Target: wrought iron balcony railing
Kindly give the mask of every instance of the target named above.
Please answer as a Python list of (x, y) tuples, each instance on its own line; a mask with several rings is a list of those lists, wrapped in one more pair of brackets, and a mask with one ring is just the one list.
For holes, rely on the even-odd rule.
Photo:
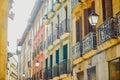
[(62, 74), (66, 74), (70, 73), (70, 61), (69, 60), (66, 60), (62, 61), (59, 65), (59, 74), (61, 75)]
[(73, 9), (77, 4), (78, 3), (82, 1), (80, 0), (71, 0), (71, 8)]
[(117, 18), (116, 22), (117, 20), (116, 24), (117, 22), (117, 35), (120, 35), (120, 10), (116, 15), (116, 20)]
[(55, 77), (59, 76), (59, 65), (55, 65), (52, 70), (52, 74), (54, 78)]
[(114, 37), (115, 37), (116, 34), (115, 31), (114, 27), (115, 29), (114, 23), (115, 25), (114, 18), (109, 18), (105, 21), (104, 22), (104, 23), (98, 27), (98, 45), (100, 45), (105, 42)]
[(60, 24), (60, 36), (64, 34), (65, 33), (69, 32), (70, 30), (70, 20), (68, 19), (63, 20)]
[(82, 54), (82, 44), (79, 43), (81, 42), (77, 42), (76, 44), (72, 49), (72, 56), (73, 60), (81, 56)]
[(52, 69), (50, 68), (46, 68), (44, 74), (44, 76), (45, 80), (53, 79), (52, 78)]
[(48, 46), (52, 45), (53, 43), (53, 35), (51, 33), (48, 37)]
[(82, 42), (82, 54), (83, 54), (93, 49), (93, 50), (96, 49), (96, 36), (95, 32), (91, 32), (89, 33), (85, 36), (85, 37)]

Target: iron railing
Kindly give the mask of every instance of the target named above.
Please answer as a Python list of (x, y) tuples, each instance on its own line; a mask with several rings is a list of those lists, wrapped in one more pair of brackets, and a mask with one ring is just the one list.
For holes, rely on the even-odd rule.
[(70, 73), (70, 60), (66, 60), (62, 61), (59, 65), (59, 74), (61, 75), (62, 74), (66, 74)]
[(116, 18), (117, 28), (116, 27), (117, 30), (117, 35), (120, 35), (120, 11), (116, 14)]
[(60, 36), (64, 34), (65, 33), (69, 32), (70, 30), (70, 20), (68, 19), (64, 19), (60, 24)]
[(116, 33), (115, 32), (115, 25), (114, 27), (115, 22), (114, 18), (109, 18), (105, 21), (104, 22), (104, 23), (98, 27), (98, 45), (100, 45), (105, 42), (114, 37), (115, 37)]
[(52, 78), (52, 69), (50, 68), (46, 68), (44, 74), (44, 76), (45, 80), (53, 79)]
[(96, 49), (96, 33), (95, 32), (92, 32), (88, 33), (85, 37), (82, 42), (82, 54), (83, 54), (93, 49)]
[(79, 43), (81, 42), (77, 42), (75, 46), (73, 46), (72, 51), (72, 56), (73, 60), (81, 56), (82, 54), (82, 44)]
[(78, 3), (82, 1), (80, 0), (71, 0), (71, 8), (73, 9), (77, 4)]
[(52, 73), (53, 77), (59, 76), (59, 65), (55, 65), (52, 70)]

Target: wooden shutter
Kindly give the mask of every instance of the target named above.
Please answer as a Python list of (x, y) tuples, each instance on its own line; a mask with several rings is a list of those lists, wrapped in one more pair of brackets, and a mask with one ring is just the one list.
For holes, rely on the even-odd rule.
[(88, 9), (84, 9), (84, 34), (87, 35), (91, 30), (92, 32), (92, 28), (89, 22), (88, 17), (91, 12), (91, 8), (86, 8)]
[(82, 40), (82, 18), (80, 16), (80, 19), (76, 21), (76, 43), (79, 42), (83, 41)]
[(103, 20), (107, 20), (106, 19), (113, 16), (112, 1), (113, 0), (102, 0), (102, 4), (103, 14)]

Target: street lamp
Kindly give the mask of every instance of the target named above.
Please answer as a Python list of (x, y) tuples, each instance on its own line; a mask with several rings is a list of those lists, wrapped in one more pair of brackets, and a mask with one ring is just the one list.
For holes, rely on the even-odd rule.
[(88, 18), (89, 21), (92, 26), (95, 26), (98, 22), (98, 15), (93, 11), (95, 10), (91, 10), (91, 12)]
[(37, 68), (39, 65), (39, 61), (37, 60), (35, 65), (36, 65)]

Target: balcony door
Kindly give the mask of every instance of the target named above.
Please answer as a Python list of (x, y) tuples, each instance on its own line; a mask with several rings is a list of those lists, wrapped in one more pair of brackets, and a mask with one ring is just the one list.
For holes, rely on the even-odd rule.
[(56, 50), (56, 64), (59, 64), (59, 50), (60, 49)]
[(68, 45), (67, 44), (63, 46), (63, 60), (67, 60), (68, 58)]

